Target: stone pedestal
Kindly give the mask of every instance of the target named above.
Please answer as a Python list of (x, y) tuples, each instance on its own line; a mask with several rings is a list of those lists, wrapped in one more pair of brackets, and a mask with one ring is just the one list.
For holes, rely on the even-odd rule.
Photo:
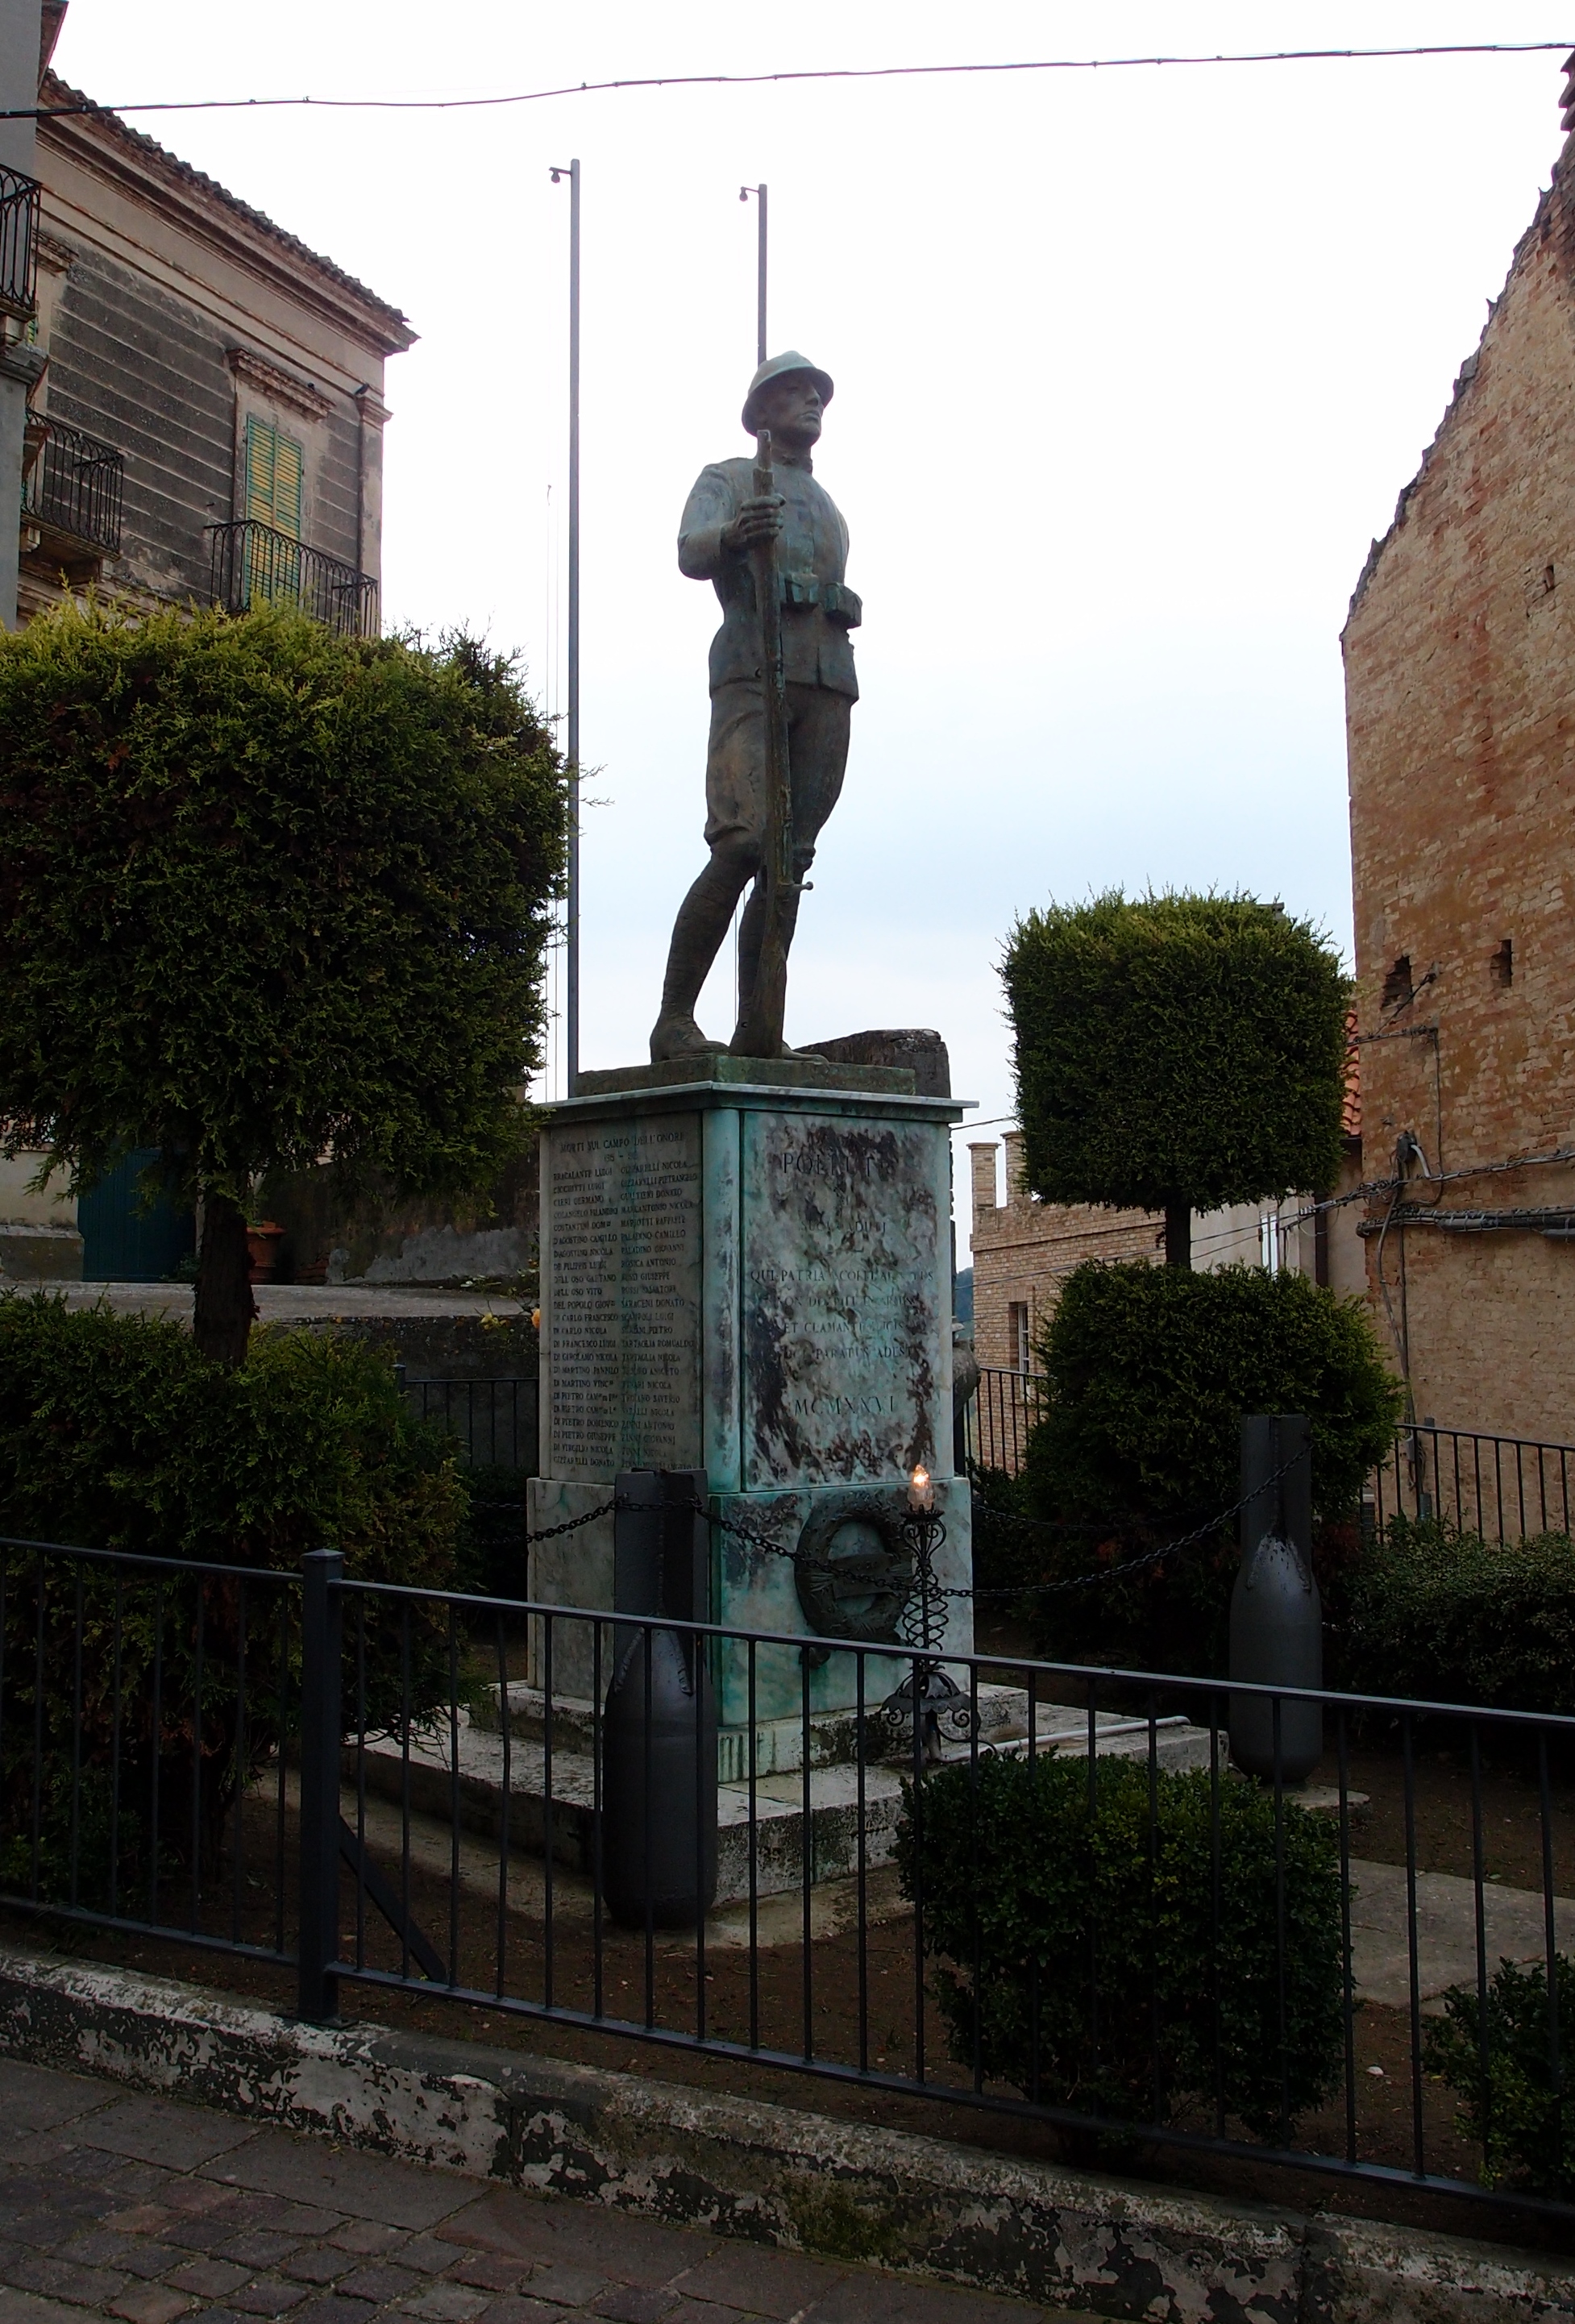
[[(706, 1471), (713, 1512), (763, 1537), (769, 1549), (712, 1528), (711, 1618), (725, 1625), (805, 1638), (811, 1649), (760, 1648), (755, 1656), (753, 1723), (803, 1715), (829, 1715), (854, 1705), (855, 1658), (811, 1625), (792, 1559), (806, 1524), (841, 1494), (899, 1517), (915, 1465), (929, 1470), (947, 1535), (935, 1561), (943, 1585), (972, 1579), (968, 1487), (953, 1473), (949, 1127), (962, 1111), (951, 1099), (916, 1095), (910, 1072), (717, 1056), (586, 1076), (577, 1098), (550, 1108), (542, 1143), (541, 1471), (528, 1491), (531, 1530), (556, 1526), (609, 1499), (619, 1471), (656, 1467)], [(529, 1588), (538, 1602), (612, 1609), (612, 1517), (531, 1549)], [(554, 1692), (589, 1697), (591, 1625), (563, 1624), (554, 1640)], [(741, 1647), (718, 1657), (719, 1707), (724, 1730), (748, 1726), (751, 1714), (749, 1659)], [(956, 1653), (972, 1645), (970, 1601), (945, 1600), (944, 1646)], [(864, 1679), (870, 1707), (898, 1682), (903, 1665), (871, 1657)], [(875, 1541), (851, 1504), (848, 1525), (830, 1539), (831, 1559)]]

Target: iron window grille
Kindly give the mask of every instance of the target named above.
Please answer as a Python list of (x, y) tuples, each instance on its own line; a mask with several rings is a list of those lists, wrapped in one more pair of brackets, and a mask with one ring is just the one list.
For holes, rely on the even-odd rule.
[(41, 189), (39, 181), (21, 172), (0, 166), (0, 311), (23, 319), (30, 318), (36, 311), (36, 278)]
[(37, 449), (23, 484), (23, 512), (25, 520), (111, 554), (118, 553), (121, 541), (124, 460), (121, 452), (69, 424), (46, 415), (29, 414), (29, 435), (37, 440)]
[(349, 564), (308, 546), (286, 533), (253, 519), (207, 527), (212, 544), (210, 601), (235, 614), (267, 604), (297, 607), (342, 636), (376, 636), (379, 625), (378, 583)]

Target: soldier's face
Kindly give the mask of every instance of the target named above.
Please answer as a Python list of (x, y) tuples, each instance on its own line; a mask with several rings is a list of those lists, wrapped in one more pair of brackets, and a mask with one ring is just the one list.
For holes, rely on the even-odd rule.
[(809, 374), (791, 373), (768, 383), (756, 399), (760, 425), (786, 442), (809, 446), (816, 441), (822, 430), (824, 405), (819, 390)]

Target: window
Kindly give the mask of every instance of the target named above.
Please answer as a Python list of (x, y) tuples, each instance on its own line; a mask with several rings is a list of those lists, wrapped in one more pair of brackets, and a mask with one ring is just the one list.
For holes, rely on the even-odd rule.
[(267, 420), (248, 414), (245, 429), (244, 517), (261, 522), (297, 541), (300, 540), (303, 451), (301, 443)]
[(1381, 1009), (1386, 1012), (1409, 1004), (1414, 999), (1410, 956), (1403, 954), (1396, 958), (1385, 979), (1381, 998)]
[(1490, 957), (1490, 972), (1493, 981), (1498, 985), (1506, 987), (1512, 984), (1514, 973), (1513, 940), (1506, 936)]
[(298, 604), (301, 596), (301, 558), (299, 551), (303, 447), (299, 440), (256, 415), (247, 415), (244, 442), (244, 515), (249, 524), (268, 528), (264, 531), (249, 530), (244, 534), (245, 583), (244, 602), (247, 605)]
[(1029, 1308), (1027, 1303), (1009, 1303), (1008, 1333), (1010, 1360), (1017, 1370), (1027, 1373), (1029, 1368)]

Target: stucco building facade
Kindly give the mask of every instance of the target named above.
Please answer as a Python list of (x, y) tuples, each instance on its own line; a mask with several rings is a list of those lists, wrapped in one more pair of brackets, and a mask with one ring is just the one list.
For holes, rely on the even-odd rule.
[(1415, 1416), (1451, 1426), (1566, 1441), (1575, 1437), (1575, 139), (1569, 141), (1475, 350), (1463, 365), (1436, 438), (1359, 578), (1344, 635), (1357, 954), (1369, 1177), (1391, 1180), (1363, 1222), (1373, 1295), (1394, 1360), (1408, 1379)]

